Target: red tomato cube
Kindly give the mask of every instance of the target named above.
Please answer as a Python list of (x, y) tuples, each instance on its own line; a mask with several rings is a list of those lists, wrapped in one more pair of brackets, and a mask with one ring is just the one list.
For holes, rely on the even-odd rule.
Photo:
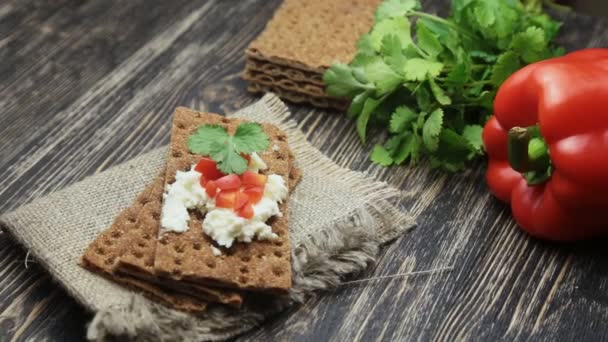
[(241, 177), (242, 177), (242, 181), (243, 185), (247, 186), (251, 185), (252, 186), (264, 186), (266, 182), (268, 176), (250, 171), (246, 171)]
[(248, 195), (249, 199), (250, 204), (257, 204), (262, 198), (264, 194), (264, 187), (262, 186), (250, 186), (246, 188), (245, 187), (244, 193)]
[(221, 208), (226, 208), (233, 209), (235, 205), (236, 201), (236, 199), (237, 191), (222, 191), (217, 194), (216, 201), (216, 207)]
[(238, 216), (248, 219), (249, 219), (253, 218), (254, 215), (254, 211), (252, 205), (249, 203), (248, 203), (238, 211)]
[(200, 160), (195, 167), (195, 171), (196, 171), (202, 174), (206, 180), (215, 180), (225, 175), (222, 172), (218, 170), (216, 162), (209, 158), (204, 158), (199, 159)]
[(235, 204), (234, 209), (237, 211), (245, 206), (249, 201), (249, 196), (245, 193), (243, 191), (239, 191), (236, 195)]
[(206, 183), (205, 188), (207, 195), (212, 198), (216, 196), (218, 188), (215, 182), (211, 180)]
[(224, 190), (234, 190), (240, 188), (241, 184), (241, 179), (235, 174), (229, 174), (231, 175), (224, 176), (214, 181), (219, 189)]

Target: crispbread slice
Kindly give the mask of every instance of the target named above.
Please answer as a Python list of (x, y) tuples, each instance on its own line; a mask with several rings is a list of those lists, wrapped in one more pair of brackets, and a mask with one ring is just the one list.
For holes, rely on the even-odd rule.
[(195, 284), (187, 284), (179, 282), (168, 282), (164, 279), (159, 279), (154, 272), (154, 259), (160, 223), (160, 214), (164, 184), (164, 174), (162, 179), (155, 182), (148, 191), (144, 192), (138, 197), (137, 201), (141, 207), (138, 211), (135, 228), (125, 231), (122, 240), (123, 247), (119, 251), (118, 257), (114, 264), (113, 271), (122, 275), (128, 275), (132, 277), (161, 287), (192, 296), (200, 300), (225, 304), (235, 307), (240, 307), (243, 301), (242, 295), (232, 290), (211, 288)]
[[(183, 233), (167, 232), (161, 231), (155, 257), (155, 270), (157, 275), (172, 279), (244, 290), (263, 291), (277, 293), (284, 293), (291, 287), (291, 274), (287, 200), (280, 207), (283, 217), (272, 219), (271, 226), (279, 238), (273, 241), (254, 241), (250, 243), (236, 243), (229, 249), (222, 249), (222, 256), (215, 256), (210, 249), (214, 242), (202, 232), (202, 217), (198, 215), (191, 215), (189, 230)], [(180, 106), (174, 114), (169, 156), (167, 162), (166, 184), (174, 183), (177, 170), (187, 170), (199, 160), (201, 156), (190, 153), (187, 147), (187, 137), (203, 124), (213, 124), (225, 126), (230, 134), (234, 134), (237, 126), (243, 121), (239, 119), (230, 119), (214, 114), (196, 112)], [(287, 181), (294, 156), (288, 146), (286, 134), (272, 124), (262, 124), (264, 130), (271, 140), (268, 149), (259, 155), (270, 168), (265, 172), (282, 175)]]
[(316, 107), (323, 108), (328, 108), (340, 110), (346, 110), (350, 104), (346, 101), (327, 97), (315, 97), (283, 89), (277, 86), (264, 85), (256, 82), (250, 81), (248, 84), (247, 90), (252, 93), (260, 93), (271, 92), (276, 94), (283, 99), (294, 103), (303, 104), (310, 104)]
[(284, 89), (284, 90), (301, 94), (305, 96), (314, 97), (331, 98), (325, 91), (325, 87), (314, 84), (304, 81), (295, 81), (286, 77), (278, 75), (273, 76), (265, 73), (247, 69), (243, 74), (243, 79), (252, 82), (268, 86), (272, 86)]
[[(157, 280), (153, 273), (153, 261), (159, 225), (158, 222), (164, 182), (164, 172), (145, 188), (132, 205), (122, 211), (108, 229), (100, 234), (90, 245), (85, 252), (82, 259), (84, 266), (97, 272), (101, 272), (108, 277), (115, 278), (118, 282), (140, 289), (153, 298), (160, 299), (165, 303), (177, 309), (191, 311), (202, 303), (207, 301), (227, 304), (238, 307), (242, 302), (241, 294), (228, 290), (219, 290), (201, 286), (189, 286), (189, 291), (183, 291), (195, 297), (189, 302), (186, 296), (176, 293), (180, 290), (180, 286), (167, 286)], [(122, 264), (123, 257), (132, 262), (131, 266), (139, 272), (122, 272), (118, 276), (115, 271), (117, 267)]]
[[(196, 299), (183, 296), (167, 290), (153, 284), (146, 283), (134, 278), (126, 276), (120, 276), (113, 274), (113, 268), (120, 250), (124, 247), (122, 241), (123, 236), (131, 229), (135, 229), (136, 223), (137, 208), (132, 206), (123, 210), (115, 220), (111, 227), (100, 234), (96, 238), (85, 251), (80, 262), (82, 266), (111, 280), (131, 288), (135, 288), (141, 291), (145, 296), (178, 310), (193, 312), (201, 312), (206, 309), (207, 303)], [(158, 176), (155, 181), (146, 187), (142, 194), (146, 194), (151, 192), (153, 188), (163, 184), (163, 176)]]
[(317, 73), (321, 73), (334, 62), (349, 63), (356, 53), (356, 43), (360, 37), (371, 29), (373, 22), (373, 13), (382, 0), (329, 0), (285, 0), (268, 23), (264, 31), (252, 42), (247, 50), (247, 56), (261, 60), (265, 60), (275, 64)]
[(265, 74), (273, 77), (280, 76), (298, 82), (305, 82), (324, 87), (323, 77), (323, 73), (312, 72), (273, 64), (266, 61), (257, 60), (251, 57), (246, 59), (246, 72), (248, 70)]

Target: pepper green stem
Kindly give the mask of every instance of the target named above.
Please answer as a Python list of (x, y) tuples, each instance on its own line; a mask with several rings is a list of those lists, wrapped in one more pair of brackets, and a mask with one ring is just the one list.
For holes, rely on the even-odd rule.
[(553, 170), (548, 147), (543, 139), (537, 125), (525, 128), (519, 127), (514, 127), (508, 131), (508, 160), (511, 167), (518, 172), (523, 174), (530, 185), (540, 184), (550, 179), (552, 171)]

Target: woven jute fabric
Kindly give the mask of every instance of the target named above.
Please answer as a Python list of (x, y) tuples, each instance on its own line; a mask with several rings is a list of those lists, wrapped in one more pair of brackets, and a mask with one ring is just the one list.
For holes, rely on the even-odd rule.
[(263, 304), (247, 305), (240, 310), (219, 306), (212, 307), (206, 312), (197, 316), (171, 310), (84, 269), (78, 265), (79, 259), (86, 247), (98, 234), (109, 226), (116, 215), (131, 203), (144, 188), (164, 167), (167, 148), (160, 148), (35, 201), (1, 217), (0, 224), (16, 238), (52, 275), (72, 296), (96, 315), (88, 328), (88, 338), (92, 340), (104, 340), (111, 336), (121, 336), (139, 340), (222, 340), (242, 333), (260, 324), (265, 318), (320, 292), (336, 287), (344, 276), (362, 271), (374, 261), (381, 245), (395, 238), (413, 226), (415, 221), (401, 208), (402, 193), (384, 183), (372, 180), (364, 175), (338, 166), (307, 142), (303, 134), (290, 119), (288, 109), (275, 95), (269, 94), (256, 103), (233, 114), (248, 120), (273, 123), (287, 132), (292, 150), (303, 173), (303, 179), (290, 198), (290, 226), (292, 249), (293, 286), (288, 296), (266, 300)]

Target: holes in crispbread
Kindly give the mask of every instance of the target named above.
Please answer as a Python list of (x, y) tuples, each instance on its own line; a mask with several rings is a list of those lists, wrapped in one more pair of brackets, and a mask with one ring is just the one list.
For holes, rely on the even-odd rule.
[(230, 124), (231, 122), (231, 120), (229, 118), (223, 117), (221, 120), (222, 123), (225, 124)]
[(206, 266), (209, 268), (213, 269), (217, 266), (216, 265), (215, 261), (209, 260), (207, 261), (206, 262)]
[(123, 234), (119, 231), (114, 231), (111, 233), (111, 237), (114, 238), (121, 238), (119, 237)]
[(148, 233), (144, 233), (142, 236), (142, 238), (146, 240), (150, 240), (151, 239), (151, 235)]
[(242, 261), (247, 263), (248, 262), (251, 260), (251, 257), (247, 255), (243, 256), (239, 259)]
[(130, 215), (127, 218), (128, 223), (133, 224), (136, 222), (136, 218), (134, 214)]
[(272, 272), (275, 276), (279, 277), (283, 275), (284, 273), (284, 271), (279, 267), (276, 266), (272, 268)]
[(239, 282), (244, 284), (248, 282), (248, 278), (244, 276), (240, 276), (239, 278)]
[(276, 152), (275, 154), (275, 158), (279, 160), (285, 160), (286, 158), (284, 154), (280, 152)]
[(104, 244), (107, 246), (111, 246), (113, 245), (113, 241), (109, 239), (105, 240), (104, 239)]
[(176, 125), (177, 128), (180, 129), (185, 129), (186, 127), (184, 123), (182, 122), (178, 122)]
[(175, 257), (174, 262), (176, 265), (181, 265), (183, 261), (182, 260), (181, 258), (176, 258)]
[(286, 142), (287, 140), (287, 136), (284, 134), (278, 134), (277, 136), (277, 140), (281, 141), (282, 142)]
[(248, 267), (244, 266), (240, 268), (239, 271), (244, 274), (248, 273), (249, 271)]
[(146, 247), (147, 244), (146, 243), (144, 240), (142, 240), (138, 242), (137, 245), (142, 248)]
[(167, 237), (165, 236), (164, 236), (159, 239), (159, 243), (161, 243), (163, 245), (167, 245), (168, 243), (169, 242)]
[(172, 157), (177, 158), (181, 158), (182, 156), (182, 155), (181, 151), (175, 150), (173, 151), (172, 152)]
[(152, 218), (156, 221), (159, 221), (160, 219), (160, 213), (158, 211), (154, 211), (152, 214)]
[(274, 252), (274, 255), (278, 258), (282, 258), (283, 256), (283, 252), (278, 250)]
[(182, 271), (178, 268), (174, 268), (171, 273), (176, 276), (177, 276), (181, 275)]
[(280, 240), (274, 241), (273, 245), (274, 244), (276, 246), (283, 246), (283, 241)]
[(143, 253), (140, 251), (136, 250), (132, 252), (133, 256), (139, 259), (143, 257)]
[(110, 257), (106, 259), (104, 260), (106, 261), (104, 261), (106, 265), (112, 265), (114, 263), (115, 259), (115, 257), (113, 256), (111, 257)]
[(104, 248), (102, 247), (97, 247), (95, 250), (96, 253), (100, 255), (104, 255), (106, 252)]
[(201, 250), (202, 246), (202, 244), (197, 242), (193, 244), (193, 249), (198, 251)]
[(184, 253), (185, 249), (183, 245), (174, 245), (174, 251), (177, 253)]
[(147, 267), (151, 267), (154, 266), (154, 259), (152, 258), (147, 258), (145, 262), (145, 266)]

